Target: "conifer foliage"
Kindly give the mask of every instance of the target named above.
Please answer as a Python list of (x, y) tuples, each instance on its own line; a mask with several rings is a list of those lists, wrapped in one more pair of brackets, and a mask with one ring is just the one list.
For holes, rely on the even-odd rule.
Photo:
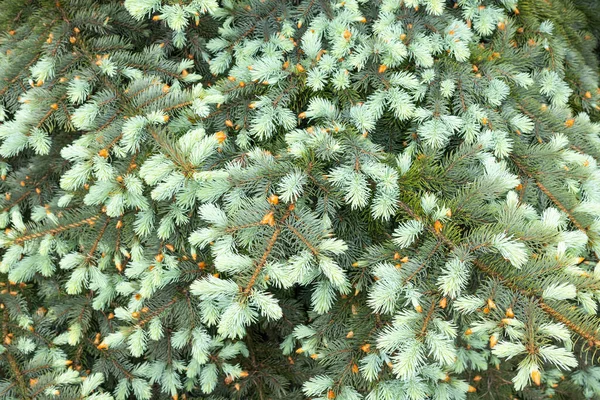
[(600, 141), (598, 73), (593, 1), (556, 0), (3, 0), (0, 4), (0, 344), (0, 399), (45, 399), (313, 399), (364, 400), (600, 398), (600, 263)]

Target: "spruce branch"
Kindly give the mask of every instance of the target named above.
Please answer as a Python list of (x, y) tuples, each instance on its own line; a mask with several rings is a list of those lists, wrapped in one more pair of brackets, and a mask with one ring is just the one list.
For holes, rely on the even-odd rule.
[[(28, 390), (24, 378), (24, 374), (20, 369), (16, 359), (13, 356), (10, 349), (7, 349), (3, 355), (6, 359), (11, 370), (12, 377), (15, 381), (10, 385), (16, 384), (19, 389), (20, 395), (25, 400), (29, 400), (33, 398), (28, 396)], [(2, 319), (2, 329), (3, 337), (7, 338), (9, 333), (8, 326), (9, 317), (8, 313), (4, 312)]]
[(111, 220), (112, 219), (108, 216), (105, 220), (104, 224), (100, 230), (97, 237), (89, 251), (87, 255), (87, 260), (90, 261), (94, 256), (94, 254)]
[(519, 169), (528, 177), (533, 180), (540, 190), (562, 211), (566, 214), (576, 228), (584, 232), (588, 231), (577, 219), (570, 210), (568, 210), (558, 198), (547, 188), (540, 182), (539, 177), (537, 177), (522, 163), (515, 156), (511, 156), (512, 160)]
[[(583, 329), (573, 322), (566, 316), (562, 314), (550, 306), (543, 300), (539, 294), (532, 290), (521, 287), (513, 280), (506, 279), (497, 271), (492, 269), (479, 259), (471, 261), (478, 269), (490, 276), (497, 279), (514, 292), (530, 298), (534, 298), (536, 303), (541, 310), (548, 314), (551, 318), (558, 322), (564, 323), (571, 331), (583, 338), (592, 346), (600, 347), (600, 337)], [(457, 246), (453, 241), (446, 237), (443, 232), (439, 231), (432, 225), (428, 224), (427, 229), (434, 235), (442, 242), (447, 245), (449, 249), (453, 249)], [(402, 208), (414, 218), (419, 218), (416, 212), (405, 203), (399, 202)]]
[(275, 225), (275, 229), (271, 237), (267, 243), (266, 247), (263, 254), (260, 258), (256, 266), (254, 271), (242, 293), (247, 296), (249, 295), (255, 283), (263, 268), (266, 264), (269, 256), (274, 247), (277, 240), (281, 232), (281, 225), (288, 217), (293, 211), (294, 207), (290, 206), (284, 214)]
[(533, 298), (535, 299), (535, 304), (543, 311), (556, 321), (564, 324), (573, 332), (585, 339), (591, 347), (600, 347), (600, 338), (593, 333), (587, 331), (573, 322), (566, 316), (562, 314), (550, 306), (538, 295), (529, 290), (519, 287), (515, 282), (505, 278), (498, 272), (491, 269), (482, 262), (474, 259), (473, 264), (483, 272), (497, 279), (516, 293), (519, 293), (526, 297)]
[(96, 221), (100, 218), (100, 214), (93, 216), (79, 221), (64, 225), (60, 225), (56, 227), (42, 231), (30, 234), (15, 238), (13, 241), (16, 244), (21, 244), (28, 241), (42, 237), (46, 235), (54, 235), (68, 230), (77, 228), (88, 225), (94, 225)]

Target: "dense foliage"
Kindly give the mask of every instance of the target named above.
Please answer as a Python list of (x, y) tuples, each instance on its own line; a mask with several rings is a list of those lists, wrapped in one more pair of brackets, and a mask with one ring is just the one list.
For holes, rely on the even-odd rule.
[(3, 0), (0, 4), (0, 224), (0, 399), (313, 399), (364, 400), (600, 398), (599, 333), (600, 269), (600, 142), (597, 35), (600, 6), (591, 0), (339, 0)]

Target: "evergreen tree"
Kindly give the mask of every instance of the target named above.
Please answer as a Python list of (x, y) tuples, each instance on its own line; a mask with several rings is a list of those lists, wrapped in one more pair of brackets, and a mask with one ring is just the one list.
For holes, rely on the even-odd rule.
[(581, 0), (221, 0), (3, 0), (0, 4), (0, 224), (0, 399), (336, 399), (340, 400), (445, 399), (600, 399), (600, 316), (600, 148), (597, 2)]

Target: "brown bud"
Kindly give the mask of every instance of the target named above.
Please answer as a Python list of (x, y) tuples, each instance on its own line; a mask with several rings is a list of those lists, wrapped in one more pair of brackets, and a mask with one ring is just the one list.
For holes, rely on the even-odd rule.
[(269, 224), (267, 225), (273, 226), (275, 225), (275, 221), (273, 212), (269, 212), (264, 216), (260, 222), (260, 223), (264, 225)]
[(447, 299), (448, 298), (444, 297), (440, 300), (439, 304), (440, 308), (445, 309), (447, 305)]
[(96, 347), (100, 350), (104, 350), (108, 349), (108, 345), (104, 342), (101, 343)]
[(219, 131), (215, 133), (215, 139), (216, 139), (218, 143), (222, 143), (227, 139), (227, 135), (223, 131)]
[(541, 384), (541, 374), (539, 370), (535, 370), (531, 371), (531, 375), (532, 381), (536, 384), (534, 385), (540, 386)]

